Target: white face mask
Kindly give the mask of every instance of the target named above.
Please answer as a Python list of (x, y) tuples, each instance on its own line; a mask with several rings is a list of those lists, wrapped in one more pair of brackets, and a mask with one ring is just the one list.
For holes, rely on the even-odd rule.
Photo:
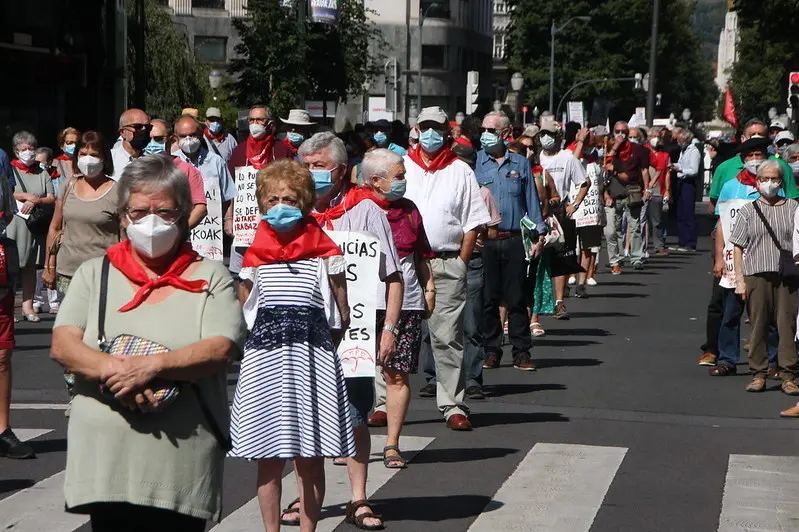
[(27, 166), (30, 166), (35, 160), (35, 154), (34, 150), (24, 150), (18, 153), (18, 157), (21, 162)]
[(656, 148), (659, 143), (659, 138), (657, 137), (653, 138), (652, 138), (650, 142), (651, 147)]
[(764, 161), (762, 160), (752, 159), (754, 160), (745, 161), (744, 165), (747, 170), (752, 174), (756, 175), (760, 167)]
[(175, 224), (170, 224), (155, 214), (149, 214), (136, 223), (131, 222), (128, 217), (129, 224), (126, 231), (131, 244), (137, 252), (149, 258), (158, 258), (173, 250), (180, 237), (180, 228)]
[(249, 131), (252, 136), (257, 139), (264, 136), (266, 133), (266, 129), (265, 125), (257, 123), (249, 124)]
[(83, 175), (87, 177), (93, 177), (100, 174), (103, 171), (104, 165), (102, 160), (93, 156), (88, 155), (84, 156), (79, 156), (77, 163), (78, 168)]
[(200, 139), (193, 137), (184, 137), (179, 140), (178, 144), (181, 149), (185, 154), (190, 155), (196, 153), (200, 147), (201, 143)]
[(554, 137), (549, 135), (540, 135), (540, 141), (541, 145), (544, 150), (550, 150), (555, 147), (556, 141)]
[(761, 195), (767, 198), (772, 198), (776, 196), (781, 187), (780, 183), (773, 181), (767, 181), (763, 182), (758, 182), (758, 189)]

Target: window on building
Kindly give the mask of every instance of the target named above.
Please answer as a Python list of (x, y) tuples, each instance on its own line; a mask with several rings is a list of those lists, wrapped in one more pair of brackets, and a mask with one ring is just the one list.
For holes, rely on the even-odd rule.
[(420, 0), (420, 10), (422, 14), (427, 13), (426, 16), (430, 18), (440, 18), (449, 19), (451, 15), (449, 4), (449, 0)]
[(422, 69), (447, 69), (447, 46), (441, 45), (422, 45)]
[(225, 0), (192, 0), (191, 2), (192, 8), (213, 9), (225, 9)]
[(493, 58), (499, 60), (504, 59), (505, 53), (505, 34), (497, 32), (493, 36)]
[(226, 51), (227, 39), (224, 37), (207, 37), (195, 36), (194, 41), (195, 58), (199, 61), (206, 63), (226, 63)]
[(507, 1), (505, 0), (494, 0), (493, 5), (494, 3), (494, 13), (499, 14), (503, 14), (507, 12)]

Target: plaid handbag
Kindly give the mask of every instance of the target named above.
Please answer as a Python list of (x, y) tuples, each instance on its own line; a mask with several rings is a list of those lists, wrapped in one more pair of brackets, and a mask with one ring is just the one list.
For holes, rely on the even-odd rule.
[[(110, 263), (107, 254), (103, 260), (101, 275), (100, 298), (98, 316), (98, 343), (101, 350), (111, 355), (138, 356), (149, 356), (170, 352), (168, 348), (157, 343), (141, 337), (127, 334), (118, 335), (108, 343), (105, 334), (105, 319), (107, 308), (107, 297)], [(227, 452), (232, 448), (229, 438), (222, 432), (205, 400), (200, 386), (193, 382), (188, 383), (197, 399), (203, 415), (221, 450)], [(150, 387), (159, 403), (158, 410), (162, 410), (174, 402), (180, 394), (184, 383), (160, 379), (156, 379), (151, 382)], [(115, 400), (114, 395), (101, 384), (100, 388), (103, 396), (110, 400)]]

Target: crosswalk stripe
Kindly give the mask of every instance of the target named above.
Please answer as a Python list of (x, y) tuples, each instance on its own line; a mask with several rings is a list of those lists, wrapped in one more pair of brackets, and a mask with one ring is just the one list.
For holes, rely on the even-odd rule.
[(467, 532), (495, 532), (499, 530), (523, 530), (527, 532), (588, 532), (626, 453), (627, 448), (561, 444), (537, 443), (496, 493), (493, 499), (473, 523)]
[(0, 530), (12, 530), (16, 532), (40, 532), (44, 530), (51, 532), (72, 532), (89, 521), (88, 516), (69, 514), (64, 511), (64, 502), (63, 489), (65, 472), (62, 471), (28, 488), (0, 501)]
[(718, 532), (741, 532), (753, 530), (760, 532), (780, 532), (798, 529), (799, 521), (799, 462), (796, 457), (737, 455), (730, 455), (719, 522)]
[[(344, 521), (343, 510), (334, 513), (335, 517), (324, 518), (331, 507), (344, 506), (350, 499), (351, 491), (346, 467), (333, 465), (331, 460), (325, 460), (326, 491), (324, 503), (323, 516), (317, 527), (317, 532), (331, 532)], [(226, 517), (219, 525), (211, 529), (214, 532), (237, 532), (262, 530), (263, 524), (257, 497), (255, 497)], [(371, 497), (378, 489), (389, 481), (399, 470), (383, 468), (382, 460), (371, 464), (367, 485), (367, 496)], [(404, 458), (410, 459), (432, 442), (435, 438), (403, 436), (401, 442)], [(297, 486), (293, 473), (284, 478), (281, 508), (284, 508), (297, 497)], [(372, 435), (371, 440), (373, 455), (382, 457), (382, 450), (385, 444), (386, 436)]]
[(20, 440), (24, 442), (38, 437), (49, 433), (53, 431), (53, 429), (36, 429), (14, 428), (13, 431)]

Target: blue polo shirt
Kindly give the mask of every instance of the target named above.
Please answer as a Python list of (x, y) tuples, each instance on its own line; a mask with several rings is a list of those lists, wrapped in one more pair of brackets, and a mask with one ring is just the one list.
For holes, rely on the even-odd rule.
[(529, 161), (523, 156), (507, 151), (500, 164), (481, 149), (477, 154), (476, 163), (474, 171), (479, 184), (488, 188), (491, 192), (496, 201), (502, 220), (498, 227), (499, 231), (520, 231), (520, 220), (526, 215), (536, 226), (536, 230), (541, 234), (545, 234), (548, 230), (541, 213), (540, 204)]

